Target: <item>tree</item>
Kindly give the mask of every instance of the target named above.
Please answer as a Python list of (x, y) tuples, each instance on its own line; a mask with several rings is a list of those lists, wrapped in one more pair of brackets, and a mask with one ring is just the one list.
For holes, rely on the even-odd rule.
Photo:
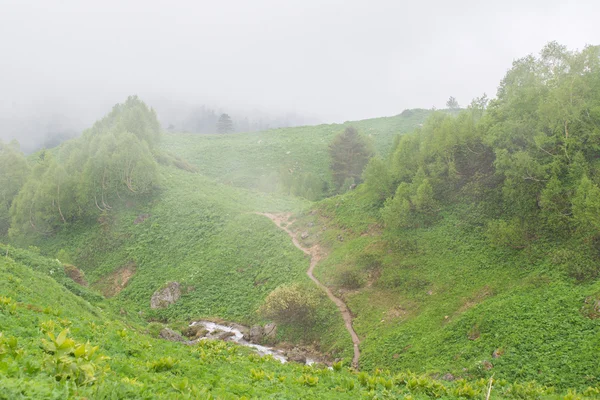
[(220, 134), (224, 134), (233, 132), (233, 122), (230, 116), (229, 115), (224, 113), (225, 114), (221, 114), (217, 123), (217, 132)]
[(378, 202), (383, 203), (384, 200), (393, 194), (393, 183), (392, 178), (386, 165), (382, 159), (373, 157), (368, 163), (363, 173), (364, 184), (370, 192), (374, 194)]
[(446, 103), (446, 107), (453, 110), (461, 108), (460, 107), (458, 101), (452, 96), (451, 95)]
[(10, 224), (9, 211), (14, 198), (16, 197), (19, 191), (24, 184), (30, 172), (30, 169), (24, 156), (20, 151), (19, 145), (16, 141), (9, 144), (5, 144), (0, 140), (0, 232), (0, 236), (6, 234)]
[(344, 132), (335, 137), (329, 147), (329, 151), (331, 159), (330, 165), (334, 182), (339, 191), (342, 189), (345, 181), (350, 180), (360, 184), (362, 172), (371, 157), (374, 153), (365, 139), (360, 136), (355, 128), (351, 127), (347, 127)]

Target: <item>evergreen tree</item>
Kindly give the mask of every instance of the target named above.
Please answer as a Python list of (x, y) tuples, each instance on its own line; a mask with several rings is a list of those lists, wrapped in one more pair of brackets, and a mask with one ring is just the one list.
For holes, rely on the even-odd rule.
[(344, 182), (351, 181), (355, 183), (360, 183), (363, 170), (367, 164), (373, 153), (367, 141), (358, 134), (357, 130), (353, 127), (347, 127), (344, 132), (334, 138), (333, 142), (329, 145), (329, 152), (331, 160), (330, 165), (334, 182), (338, 190), (349, 189), (344, 187)]
[(452, 96), (450, 96), (450, 97), (446, 103), (446, 107), (453, 110), (461, 108), (460, 107), (458, 101)]
[(233, 122), (230, 116), (229, 115), (224, 113), (225, 114), (221, 114), (217, 123), (217, 132), (220, 134), (225, 134), (233, 132)]

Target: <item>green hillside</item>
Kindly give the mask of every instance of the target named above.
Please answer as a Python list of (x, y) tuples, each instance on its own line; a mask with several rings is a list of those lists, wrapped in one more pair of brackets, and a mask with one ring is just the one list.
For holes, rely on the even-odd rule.
[(161, 145), (164, 149), (180, 156), (193, 163), (203, 175), (214, 178), (223, 183), (246, 188), (254, 188), (268, 192), (277, 191), (285, 180), (307, 175), (330, 188), (332, 183), (329, 165), (328, 145), (346, 126), (354, 126), (369, 139), (376, 150), (382, 156), (387, 156), (397, 135), (411, 131), (424, 122), (431, 110), (405, 110), (401, 115), (339, 124), (274, 129), (262, 132), (242, 134), (218, 135), (166, 134)]
[[(537, 57), (517, 60), (500, 85), (497, 99), (478, 98), (462, 112), (408, 110), (397, 116), (333, 125), (279, 129), (256, 133), (224, 135), (164, 134), (160, 129), (154, 111), (132, 96), (75, 139), (25, 158), (15, 143), (0, 145), (0, 241), (11, 245), (0, 245), (0, 398), (150, 398), (158, 396), (177, 398), (485, 398), (491, 381), (493, 398), (600, 398), (600, 367), (597, 361), (600, 325), (600, 216), (600, 48), (591, 46), (577, 53), (551, 42)], [(156, 339), (157, 330), (167, 326), (183, 333), (189, 322), (200, 319), (234, 322), (250, 326), (278, 323), (271, 345), (310, 347), (335, 369), (280, 363), (254, 355), (248, 349), (218, 341), (189, 346)], [(349, 127), (356, 127), (355, 145), (375, 154), (354, 186), (334, 184), (329, 146)], [(354, 347), (335, 298), (347, 305), (360, 341), (360, 371), (348, 370)], [(172, 282), (181, 284), (181, 297), (166, 308), (151, 309), (151, 297)], [(64, 355), (51, 347), (66, 327), (77, 344), (92, 343), (105, 358), (93, 356), (91, 348), (70, 344)], [(313, 276), (333, 291), (330, 299), (306, 275), (310, 260), (292, 240), (318, 261)], [(275, 214), (290, 234), (259, 213)]]

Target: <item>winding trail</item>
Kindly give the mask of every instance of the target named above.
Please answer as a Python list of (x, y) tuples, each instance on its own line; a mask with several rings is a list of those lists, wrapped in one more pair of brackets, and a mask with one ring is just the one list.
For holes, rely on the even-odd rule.
[(310, 257), (310, 265), (306, 273), (313, 282), (326, 293), (330, 300), (334, 302), (340, 311), (342, 315), (347, 330), (352, 338), (354, 353), (352, 364), (353, 368), (358, 369), (358, 364), (360, 356), (360, 352), (359, 348), (360, 340), (353, 328), (352, 323), (352, 316), (346, 304), (339, 298), (334, 295), (329, 288), (321, 283), (313, 274), (315, 267), (322, 257), (319, 246), (315, 245), (310, 248), (303, 247), (297, 238), (296, 234), (282, 224), (289, 221), (290, 214), (281, 214), (257, 213), (272, 220), (278, 227), (286, 232), (291, 238), (294, 245)]

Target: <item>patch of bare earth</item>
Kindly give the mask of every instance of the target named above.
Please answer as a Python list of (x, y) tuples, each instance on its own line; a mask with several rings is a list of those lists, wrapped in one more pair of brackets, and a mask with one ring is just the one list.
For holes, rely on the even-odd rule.
[(82, 286), (88, 286), (88, 283), (85, 278), (84, 273), (75, 266), (70, 264), (64, 264), (63, 266), (66, 275), (75, 282)]
[(113, 297), (120, 293), (127, 285), (129, 281), (134, 275), (137, 267), (135, 263), (131, 261), (127, 264), (117, 269), (110, 274), (100, 279), (94, 286), (103, 293), (104, 296), (108, 298)]

